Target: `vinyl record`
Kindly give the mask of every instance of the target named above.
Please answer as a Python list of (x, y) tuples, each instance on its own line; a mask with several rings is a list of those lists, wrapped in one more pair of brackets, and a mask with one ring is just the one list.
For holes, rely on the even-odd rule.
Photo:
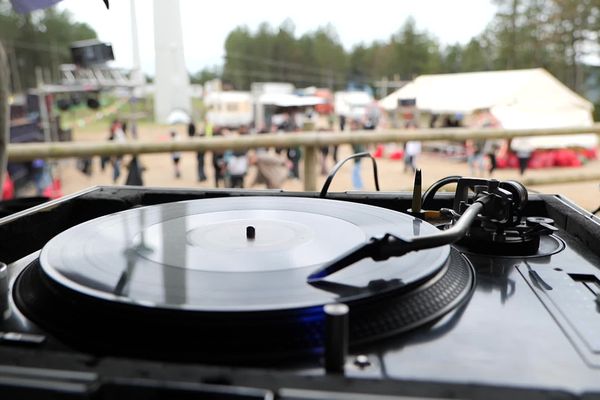
[[(387, 290), (417, 282), (438, 271), (448, 259), (449, 246), (425, 250), (381, 262), (366, 259), (328, 279), (344, 286), (367, 289), (347, 296), (319, 289), (306, 283), (306, 277), (318, 267), (373, 237), (389, 233), (405, 238), (435, 233), (437, 228), (404, 214), (373, 206), (322, 199), (261, 197), (241, 197), (188, 201), (135, 209), (96, 219), (67, 230), (54, 238), (43, 248), (40, 259), (44, 272), (61, 285), (87, 295), (114, 301), (165, 308), (179, 308), (203, 311), (257, 311), (299, 308), (347, 301), (370, 295), (369, 284), (374, 281), (390, 281)], [(254, 238), (248, 238), (248, 229), (254, 232)]]
[(95, 219), (65, 231), (54, 238), (43, 248), (39, 259), (31, 263), (16, 280), (13, 295), (17, 305), (25, 315), (65, 343), (95, 354), (117, 355), (255, 365), (295, 357), (317, 357), (322, 354), (324, 342), (324, 305), (333, 302), (346, 303), (350, 308), (350, 346), (365, 344), (409, 330), (436, 319), (463, 303), (472, 291), (474, 278), (472, 267), (464, 257), (448, 246), (415, 252), (380, 262), (366, 259), (332, 275), (318, 284), (307, 284), (307, 276), (317, 268), (373, 237), (390, 233), (405, 238), (436, 233), (436, 228), (420, 220), (398, 212), (366, 205), (332, 200), (284, 197), (240, 197), (189, 201), (139, 208)]

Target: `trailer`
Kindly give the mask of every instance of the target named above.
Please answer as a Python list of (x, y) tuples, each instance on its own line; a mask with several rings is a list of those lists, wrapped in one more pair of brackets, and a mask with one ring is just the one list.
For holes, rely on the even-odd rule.
[(208, 109), (206, 116), (208, 122), (214, 126), (231, 129), (238, 129), (244, 127), (249, 127), (253, 121), (253, 104), (250, 92), (236, 91), (222, 91), (220, 92), (213, 92), (206, 95), (205, 99), (205, 103)]

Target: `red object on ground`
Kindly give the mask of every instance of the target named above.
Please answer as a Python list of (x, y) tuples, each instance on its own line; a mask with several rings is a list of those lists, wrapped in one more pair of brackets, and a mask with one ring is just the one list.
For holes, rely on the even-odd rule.
[(0, 200), (8, 200), (13, 198), (14, 196), (14, 185), (8, 174), (7, 174), (4, 181), (2, 191), (2, 196)]
[(583, 149), (582, 152), (584, 157), (589, 160), (593, 160), (597, 159), (598, 155), (596, 147), (592, 149)]
[(375, 158), (382, 158), (383, 156), (384, 150), (384, 146), (382, 145), (378, 145), (377, 144), (376, 149), (372, 155)]
[(58, 198), (62, 196), (61, 183), (60, 179), (53, 179), (52, 184), (45, 188), (43, 192), (43, 196), (49, 198), (54, 199)]
[(504, 168), (518, 168), (519, 164), (518, 163), (518, 159), (514, 153), (507, 153), (506, 157), (497, 158), (497, 168), (501, 169)]
[[(554, 167), (580, 167), (585, 160), (597, 159), (597, 149), (583, 149), (579, 150), (569, 149), (557, 149), (555, 150), (535, 150), (532, 154), (528, 164), (528, 168), (534, 169)], [(497, 159), (497, 168), (518, 168), (518, 159), (514, 153), (508, 153), (507, 156)]]
[(558, 166), (567, 167), (581, 166), (581, 161), (575, 152), (572, 150), (564, 149), (566, 150), (556, 150), (554, 158), (554, 165)]
[(404, 153), (402, 150), (399, 150), (392, 152), (389, 157), (392, 160), (402, 160), (404, 155)]
[(536, 169), (541, 168), (546, 168), (554, 166), (554, 162), (555, 156), (554, 151), (536, 151), (532, 153), (532, 154), (528, 164), (528, 168)]

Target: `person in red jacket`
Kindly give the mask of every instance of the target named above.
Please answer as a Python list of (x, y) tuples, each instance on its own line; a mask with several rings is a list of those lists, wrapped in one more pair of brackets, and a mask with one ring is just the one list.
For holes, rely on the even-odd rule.
[(0, 200), (8, 200), (13, 198), (14, 196), (14, 185), (8, 174), (5, 175), (5, 180), (4, 180), (1, 194), (2, 196)]

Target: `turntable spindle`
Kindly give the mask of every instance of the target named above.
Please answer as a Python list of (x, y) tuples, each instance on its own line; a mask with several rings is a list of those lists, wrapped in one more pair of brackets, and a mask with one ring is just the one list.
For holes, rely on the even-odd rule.
[(254, 240), (256, 235), (256, 230), (254, 226), (247, 226), (246, 229), (246, 238), (249, 240)]

